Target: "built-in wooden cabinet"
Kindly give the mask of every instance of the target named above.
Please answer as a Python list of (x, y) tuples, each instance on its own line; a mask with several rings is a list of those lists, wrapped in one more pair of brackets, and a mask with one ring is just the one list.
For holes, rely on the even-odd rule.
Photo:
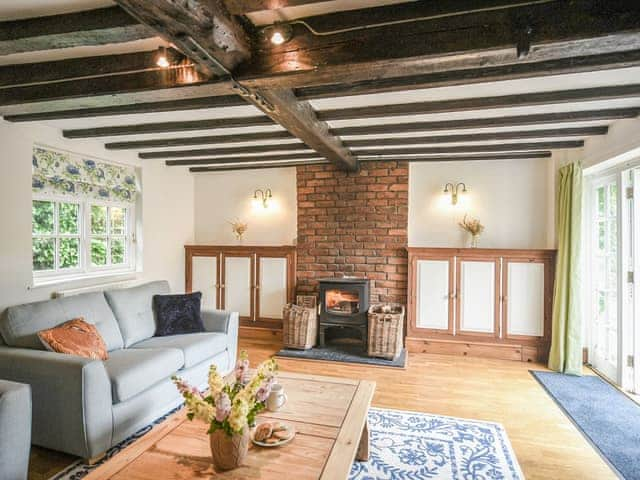
[(411, 350), (490, 356), (518, 360), (542, 360), (547, 356), (550, 339), (555, 250), (409, 248), (408, 329), (407, 343)]
[(280, 329), (282, 318), (282, 308), (287, 303), (293, 302), (295, 287), (295, 273), (296, 251), (294, 246), (273, 247), (269, 246), (234, 246), (190, 245), (185, 247), (186, 257), (186, 291), (201, 291), (203, 295), (202, 308), (215, 308), (235, 311), (239, 312), (241, 323), (246, 326), (260, 326)]

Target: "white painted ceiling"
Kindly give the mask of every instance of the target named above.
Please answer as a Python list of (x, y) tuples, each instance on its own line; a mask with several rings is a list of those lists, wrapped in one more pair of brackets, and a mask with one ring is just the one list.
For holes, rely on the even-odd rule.
[(2, 0), (0, 3), (0, 21), (20, 19), (25, 18), (45, 16), (61, 14), (112, 6), (116, 3), (110, 0)]

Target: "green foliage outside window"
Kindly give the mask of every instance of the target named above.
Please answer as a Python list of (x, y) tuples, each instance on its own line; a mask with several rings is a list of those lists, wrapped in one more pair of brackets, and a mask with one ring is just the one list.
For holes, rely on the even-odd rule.
[(42, 201), (34, 201), (32, 205), (32, 230), (33, 234), (45, 235), (54, 233), (54, 202)]
[(33, 267), (35, 271), (50, 270), (55, 269), (55, 239), (43, 238), (37, 238), (33, 240)]
[(107, 265), (107, 243), (106, 239), (102, 238), (95, 238), (91, 240), (91, 262), (93, 266), (103, 266)]
[[(42, 271), (77, 268), (81, 267), (81, 247), (80, 243), (81, 225), (81, 210), (79, 204), (74, 203), (34, 200), (32, 204), (33, 258), (33, 271)], [(96, 268), (110, 265), (124, 265), (126, 261), (126, 227), (127, 209), (122, 207), (91, 205), (89, 222), (91, 239), (89, 243), (90, 263)], [(56, 266), (56, 250), (59, 258)]]

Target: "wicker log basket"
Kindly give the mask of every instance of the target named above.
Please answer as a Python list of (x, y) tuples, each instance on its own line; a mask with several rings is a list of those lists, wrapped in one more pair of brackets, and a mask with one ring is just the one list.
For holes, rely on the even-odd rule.
[(403, 335), (405, 311), (405, 307), (400, 304), (377, 304), (370, 307), (368, 313), (368, 355), (372, 357), (378, 357), (388, 359), (396, 359), (403, 349)]
[(316, 343), (318, 323), (317, 318), (316, 296), (297, 296), (297, 305), (289, 304), (283, 308), (283, 343), (285, 348), (308, 350), (314, 347)]

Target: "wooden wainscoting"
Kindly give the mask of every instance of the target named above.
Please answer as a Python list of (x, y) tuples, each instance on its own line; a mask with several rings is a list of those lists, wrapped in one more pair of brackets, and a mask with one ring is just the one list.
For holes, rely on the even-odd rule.
[(551, 322), (555, 259), (555, 250), (416, 248), (409, 248), (408, 303), (408, 333), (406, 345), (409, 352), (449, 354), (534, 362), (546, 361), (551, 337)]

